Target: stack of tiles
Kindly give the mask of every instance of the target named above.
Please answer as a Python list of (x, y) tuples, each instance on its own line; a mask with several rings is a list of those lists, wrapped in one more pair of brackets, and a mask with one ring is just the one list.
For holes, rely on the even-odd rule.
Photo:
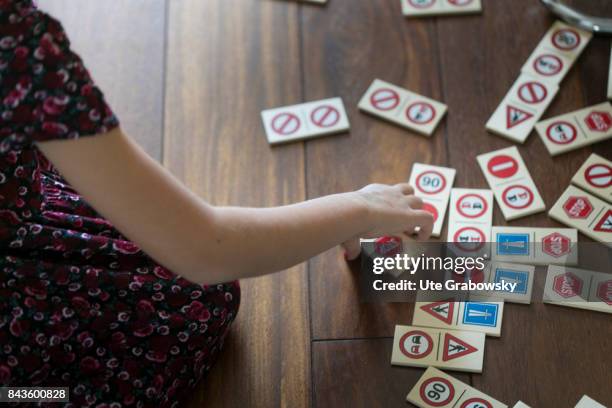
[(554, 205), (549, 212), (549, 216), (554, 219), (571, 227), (576, 228), (584, 234), (609, 246), (612, 247), (612, 205), (584, 191), (573, 186), (569, 186)]
[(562, 265), (576, 265), (578, 261), (578, 233), (576, 229), (519, 227), (492, 227), (492, 259), (498, 261), (525, 263), (541, 265), (557, 264)]
[(428, 211), (434, 215), (434, 225), (432, 235), (436, 237), (440, 236), (448, 204), (451, 189), (455, 178), (456, 170), (451, 168), (435, 166), (418, 163), (414, 163), (411, 172), (409, 183), (415, 189), (415, 195), (423, 199), (424, 204), (423, 209)]
[(555, 22), (540, 42), (521, 70), (521, 74), (489, 120), (486, 125), (487, 130), (522, 144), (527, 138), (536, 123), (542, 116), (559, 89), (559, 84), (570, 68), (591, 39), (591, 34), (560, 22)]
[(454, 253), (472, 253), (481, 251), (487, 242), (490, 242), (490, 236), (492, 223), (493, 205), (493, 193), (491, 190), (469, 189), (464, 189), (454, 188), (451, 192), (450, 197), (449, 220), (448, 224), (447, 243), (452, 243), (452, 249)]
[(274, 145), (333, 134), (349, 130), (349, 121), (341, 98), (333, 98), (301, 104), (262, 111), (261, 115), (269, 144)]
[(498, 204), (506, 220), (511, 220), (544, 211), (546, 207), (533, 181), (521, 156), (516, 147), (510, 147), (477, 156), (478, 162), (490, 187), (493, 191)]
[(572, 179), (572, 183), (577, 186), (609, 202), (612, 202), (612, 162), (595, 154), (591, 154)]
[(549, 266), (543, 295), (543, 301), (547, 303), (576, 308), (612, 313), (612, 275), (607, 273), (600, 273), (581, 269), (557, 266)]
[(475, 408), (479, 407), (496, 408), (508, 408), (506, 405), (485, 394), (445, 373), (435, 368), (429, 367), (424, 373), (412, 389), (407, 396), (407, 401), (415, 405), (420, 408), (428, 408), (432, 407), (445, 408), (457, 407), (466, 408)]
[(403, 15), (410, 17), (429, 16), (433, 15), (456, 14), (478, 13), (482, 10), (481, 0), (401, 0)]
[(553, 156), (583, 147), (598, 142), (608, 139), (612, 137), (612, 106), (608, 101), (600, 104), (551, 118), (537, 123), (536, 128), (539, 135), (546, 147), (549, 153)]
[(395, 330), (391, 364), (398, 365), (420, 367), (426, 367), (431, 366), (458, 371), (482, 373), (485, 342), (485, 334), (476, 332), (435, 329), (396, 325)]
[(371, 85), (362, 98), (358, 105), (359, 109), (367, 113), (427, 136), (431, 135), (446, 112), (448, 106), (429, 98), (409, 91), (381, 80), (376, 79)]
[(418, 299), (414, 307), (413, 319), (412, 323), (414, 326), (429, 327), (456, 330), (464, 330), (482, 332), (490, 336), (496, 337), (500, 337), (502, 324), (503, 310), (504, 302), (478, 302), (464, 301), (458, 302), (453, 299), (430, 302), (423, 302)]

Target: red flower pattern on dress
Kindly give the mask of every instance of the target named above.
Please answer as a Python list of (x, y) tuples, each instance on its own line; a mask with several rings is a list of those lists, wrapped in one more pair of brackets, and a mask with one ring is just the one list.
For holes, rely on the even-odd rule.
[(238, 309), (240, 294), (238, 282), (215, 285), (195, 285), (157, 264), (88, 205), (36, 148), (35, 142), (61, 138), (78, 138), (103, 133), (118, 126), (118, 121), (78, 56), (70, 50), (70, 44), (59, 22), (38, 10), (30, 0), (0, 0), (0, 386), (36, 385), (43, 386), (69, 386), (72, 392), (69, 407), (174, 407), (189, 393), (182, 390), (196, 385), (212, 366)]

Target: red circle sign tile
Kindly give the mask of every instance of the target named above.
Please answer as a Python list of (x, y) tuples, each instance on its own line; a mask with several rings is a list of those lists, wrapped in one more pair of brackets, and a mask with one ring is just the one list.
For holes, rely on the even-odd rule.
[(493, 408), (492, 404), (484, 399), (476, 397), (477, 398), (471, 398), (463, 402), (460, 408)]
[(508, 178), (513, 176), (517, 173), (518, 169), (518, 163), (513, 157), (506, 155), (499, 155), (490, 159), (487, 165), (488, 171), (494, 176), (498, 178)]
[(527, 186), (519, 185), (513, 185), (506, 188), (502, 194), (502, 199), (505, 204), (509, 207), (515, 209), (524, 209), (528, 207), (532, 204), (534, 197), (533, 193)]
[(420, 359), (425, 357), (430, 354), (433, 349), (433, 340), (431, 336), (424, 331), (416, 330), (408, 331), (400, 338), (399, 343), (400, 350), (406, 357), (414, 359)]
[(553, 76), (557, 74), (562, 70), (564, 65), (561, 59), (555, 55), (549, 54), (544, 54), (539, 56), (534, 60), (533, 65), (534, 70), (539, 74), (545, 76)]
[(422, 400), (427, 404), (434, 407), (438, 407), (443, 406), (452, 401), (455, 395), (455, 391), (454, 387), (450, 381), (444, 378), (438, 377), (431, 377), (422, 383), (419, 389), (419, 394)]
[(311, 120), (313, 124), (319, 127), (326, 128), (331, 127), (335, 125), (339, 122), (340, 118), (340, 114), (338, 110), (334, 107), (330, 105), (324, 105), (319, 107), (312, 111), (311, 116)]
[(399, 105), (400, 99), (399, 95), (396, 91), (387, 88), (383, 88), (378, 90), (371, 95), (370, 100), (371, 105), (375, 108), (382, 111), (387, 111), (391, 110), (395, 108)]
[(518, 97), (524, 102), (530, 104), (536, 104), (541, 102), (545, 100), (548, 94), (546, 87), (540, 83), (536, 81), (529, 81), (519, 86), (518, 91)]
[(418, 8), (422, 9), (429, 8), (435, 4), (436, 0), (408, 0), (409, 4), (416, 8)]
[(453, 241), (456, 246), (462, 250), (470, 252), (479, 250), (484, 246), (485, 242), (485, 236), (483, 232), (479, 229), (475, 227), (464, 227), (458, 230), (457, 230), (453, 238)]
[(546, 131), (546, 135), (548, 139), (555, 144), (564, 145), (571, 143), (577, 138), (577, 131), (576, 127), (572, 124), (568, 122), (564, 121), (557, 121), (550, 124)]
[(478, 218), (485, 214), (488, 208), (488, 205), (485, 199), (481, 196), (477, 194), (469, 193), (464, 195), (458, 199), (456, 205), (456, 209), (460, 215), (469, 218)]
[(423, 205), (422, 209), (432, 214), (435, 222), (437, 221), (439, 215), (437, 209), (432, 205), (428, 203), (423, 203)]
[(285, 136), (292, 134), (299, 130), (301, 125), (300, 119), (294, 114), (289, 112), (280, 113), (273, 118), (271, 122), (271, 127), (277, 134)]
[(466, 6), (473, 2), (473, 0), (448, 0), (450, 4), (453, 4), (454, 6), (458, 6), (461, 7)]
[(414, 123), (419, 125), (423, 125), (429, 123), (433, 121), (436, 115), (435, 108), (431, 104), (424, 102), (415, 102), (409, 106), (406, 110), (406, 116), (408, 120)]
[(446, 186), (446, 180), (444, 176), (439, 172), (433, 170), (429, 170), (422, 173), (417, 177), (416, 182), (416, 186), (418, 190), (425, 194), (431, 195), (436, 194), (444, 190)]
[(580, 36), (575, 30), (567, 28), (563, 28), (565, 29), (560, 29), (554, 32), (552, 36), (552, 42), (555, 47), (563, 51), (570, 51), (576, 48), (580, 45)]
[(584, 175), (585, 179), (589, 185), (598, 188), (606, 188), (612, 186), (612, 168), (606, 164), (602, 163), (598, 163), (590, 166), (585, 170)]

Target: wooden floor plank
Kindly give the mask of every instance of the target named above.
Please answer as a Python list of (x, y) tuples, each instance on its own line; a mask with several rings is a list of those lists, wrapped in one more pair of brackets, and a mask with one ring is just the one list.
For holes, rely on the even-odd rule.
[(41, 8), (48, 11), (62, 22), (71, 40), (73, 48), (81, 55), (99, 87), (103, 90), (108, 101), (120, 119), (124, 129), (131, 136), (155, 159), (161, 160), (162, 142), (164, 45), (165, 41), (165, 0), (102, 1), (47, 0), (39, 2)]
[[(374, 339), (315, 341), (312, 348), (313, 356), (313, 388), (314, 392), (313, 407), (318, 408), (338, 407), (391, 408), (404, 408), (410, 404), (405, 403), (407, 394), (423, 373), (425, 369), (393, 366), (390, 363), (393, 340), (389, 338)], [(460, 380), (469, 383), (469, 374), (449, 373)]]
[[(307, 191), (310, 198), (332, 193), (357, 189), (369, 183), (395, 183), (407, 181), (414, 161), (442, 165), (446, 164), (445, 120), (430, 139), (374, 118), (357, 110), (358, 101), (375, 78), (382, 79), (438, 100), (444, 100), (439, 81), (439, 66), (434, 19), (407, 20), (401, 16), (399, 1), (389, 0), (374, 2), (367, 0), (351, 0), (350, 2), (332, 1), (325, 7), (303, 7), (303, 32), (305, 100), (342, 95), (351, 121), (351, 133), (307, 142)], [(356, 275), (349, 270), (340, 252), (334, 249), (309, 262), (312, 296), (313, 338), (320, 339), (385, 336), (392, 336), (395, 323), (409, 323), (411, 316), (412, 304), (363, 304), (356, 289)]]
[[(305, 199), (303, 146), (299, 144), (271, 149), (267, 144), (258, 114), (264, 108), (299, 102), (301, 96), (298, 30), (298, 4), (274, 1), (240, 0), (229, 2), (225, 0), (186, 0), (170, 4), (167, 73), (164, 164), (193, 190), (214, 204), (266, 206), (283, 204)], [(207, 380), (194, 396), (191, 406), (238, 407), (308, 406), (310, 397), (310, 344), (305, 266), (301, 265), (279, 274), (242, 282), (243, 298), (240, 312), (221, 359)], [(236, 248), (236, 255), (240, 257), (240, 248)]]
[[(438, 19), (438, 26), (443, 83), (449, 106), (448, 131), (450, 162), (458, 171), (456, 185), (472, 187), (487, 187), (475, 160), (477, 154), (513, 145), (504, 139), (486, 132), (484, 124), (519, 74), (522, 65), (553, 21), (544, 8), (529, 1), (513, 2), (486, 2), (482, 16)], [(584, 392), (604, 402), (606, 397), (602, 393), (610, 379), (603, 373), (612, 360), (609, 355), (596, 351), (609, 349), (611, 329), (607, 315), (540, 304), (545, 271), (540, 269), (536, 275), (535, 302), (529, 306), (509, 304), (505, 307), (502, 338), (488, 340), (483, 375), (473, 375), (474, 386), (511, 405), (519, 398), (532, 406), (564, 406), (577, 401)], [(609, 51), (603, 49), (602, 40), (595, 39), (562, 83), (559, 93), (544, 117), (550, 117), (597, 103), (604, 100)], [(552, 159), (534, 131), (520, 151), (548, 207), (552, 206), (592, 149), (587, 147)], [(544, 213), (506, 223), (496, 205), (494, 215), (495, 225), (560, 226)], [(594, 148), (610, 158), (612, 144), (607, 142)]]

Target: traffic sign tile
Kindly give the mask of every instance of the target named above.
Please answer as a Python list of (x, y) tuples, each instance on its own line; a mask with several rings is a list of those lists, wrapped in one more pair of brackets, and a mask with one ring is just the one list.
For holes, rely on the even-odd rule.
[(612, 313), (612, 274), (597, 272), (575, 268), (550, 265), (548, 269), (543, 295), (543, 301), (547, 303), (564, 306), (603, 312), (608, 313)]
[(445, 114), (448, 107), (444, 104), (427, 97), (423, 96), (378, 79), (375, 79), (358, 104), (359, 109), (365, 112), (416, 132), (430, 137)]
[(490, 187), (493, 191), (497, 202), (506, 220), (512, 220), (543, 211), (546, 207), (537, 188), (534, 183), (517, 148), (513, 147), (502, 149), (477, 156), (477, 160)]
[(432, 366), (457, 371), (482, 373), (485, 342), (485, 334), (467, 331), (445, 330), (421, 327), (396, 325), (395, 330), (391, 364), (404, 366), (423, 367)]
[(551, 228), (517, 227), (493, 226), (492, 231), (492, 259), (496, 261), (514, 262), (541, 265), (557, 264), (562, 265), (576, 265), (578, 261), (578, 230), (571, 228)]
[(572, 183), (581, 188), (603, 199), (608, 202), (612, 203), (612, 161), (606, 159), (593, 153), (585, 162), (577, 172), (573, 178)]
[(571, 227), (576, 228), (585, 235), (601, 242), (608, 246), (612, 247), (612, 204), (605, 202), (590, 194), (574, 186), (570, 185), (561, 196), (549, 212), (549, 216), (554, 219)]
[(608, 139), (612, 137), (612, 106), (609, 101), (600, 104), (547, 119), (536, 124), (536, 130), (547, 149), (552, 156), (560, 154)]
[(444, 167), (428, 165), (414, 162), (409, 180), (409, 184), (415, 189), (415, 195), (423, 199), (424, 205), (424, 209), (434, 214), (434, 226), (432, 235), (437, 238), (440, 234), (443, 226), (449, 199), (456, 172), (455, 169)]
[(350, 127), (347, 115), (341, 98), (331, 98), (318, 101), (266, 110), (262, 111), (261, 115), (268, 142), (272, 145), (298, 141), (347, 131)]
[(507, 408), (507, 406), (499, 401), (441, 371), (433, 367), (429, 367), (420, 378), (411, 390), (407, 396), (407, 401), (415, 405), (420, 408), (428, 408), (432, 407), (443, 408), (457, 407), (462, 408)]

